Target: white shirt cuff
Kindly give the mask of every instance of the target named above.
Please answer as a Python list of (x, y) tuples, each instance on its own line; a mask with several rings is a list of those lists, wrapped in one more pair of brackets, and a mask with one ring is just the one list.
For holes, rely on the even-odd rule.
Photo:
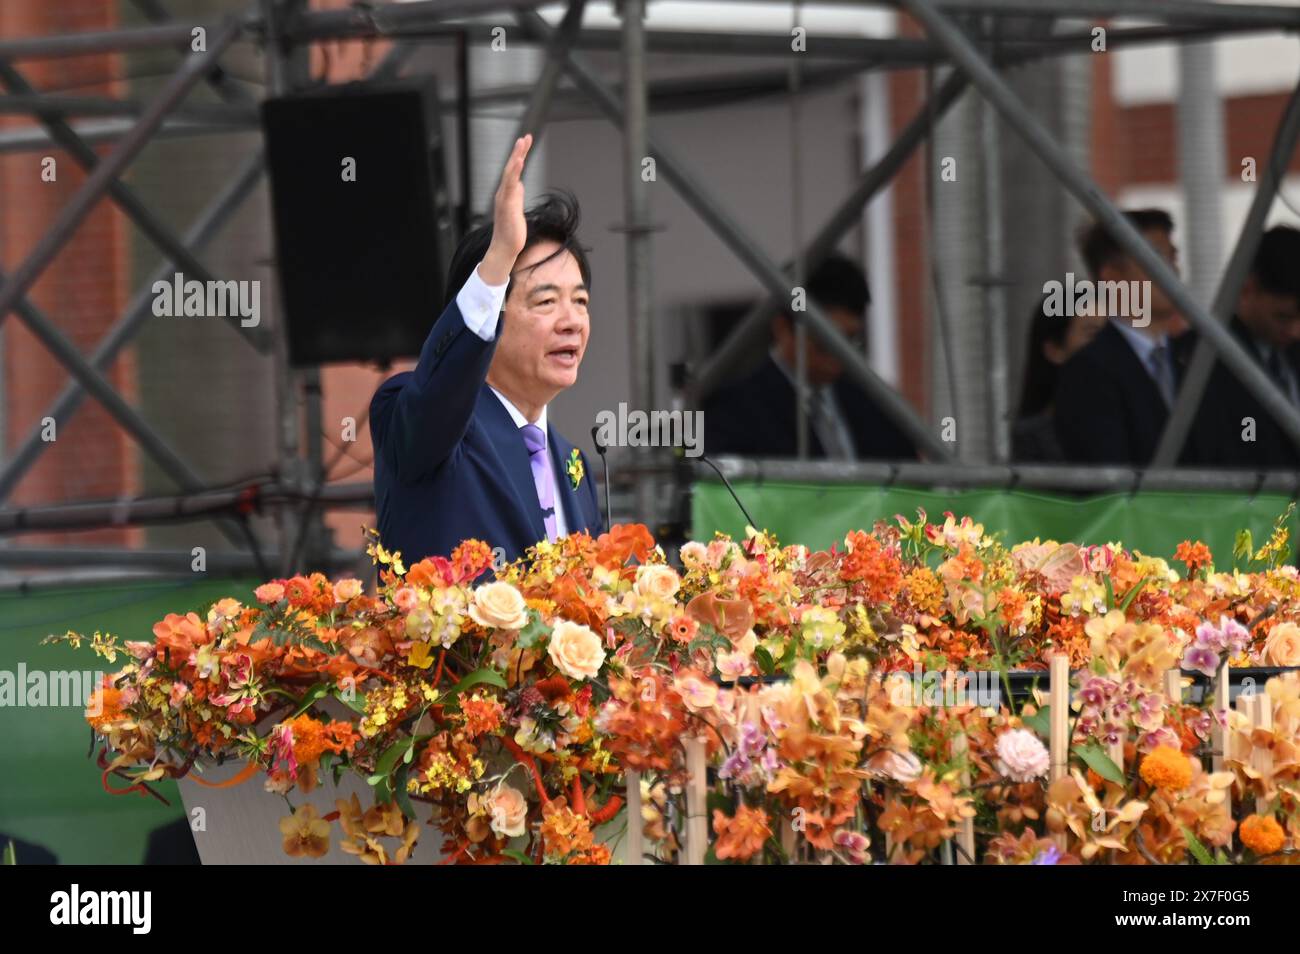
[(465, 325), (479, 337), (486, 341), (491, 341), (495, 338), (499, 315), (502, 309), (509, 280), (499, 285), (489, 285), (482, 279), (477, 265), (456, 297), (456, 302)]

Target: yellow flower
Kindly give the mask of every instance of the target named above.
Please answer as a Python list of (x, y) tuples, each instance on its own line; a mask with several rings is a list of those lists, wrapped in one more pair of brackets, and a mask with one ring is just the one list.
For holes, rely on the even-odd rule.
[(417, 641), (412, 644), (408, 653), (407, 664), (423, 669), (428, 669), (432, 663), (432, 657), (428, 643)]
[(582, 459), (578, 450), (576, 448), (572, 450), (566, 466), (566, 471), (570, 479), (572, 487), (576, 490), (579, 486), (585, 473)]
[(291, 815), (280, 819), (279, 826), (283, 837), (282, 846), (286, 854), (292, 857), (307, 856), (317, 858), (321, 857), (329, 851), (330, 824), (318, 817), (315, 807), (310, 804), (304, 804)]

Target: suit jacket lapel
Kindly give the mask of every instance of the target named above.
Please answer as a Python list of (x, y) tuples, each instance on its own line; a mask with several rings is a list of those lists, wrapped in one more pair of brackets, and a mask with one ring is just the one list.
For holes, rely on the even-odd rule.
[(486, 383), (480, 391), (479, 406), (483, 420), (489, 431), (492, 444), (500, 458), (513, 489), (521, 504), (534, 542), (546, 540), (546, 531), (526, 446), (508, 411)]

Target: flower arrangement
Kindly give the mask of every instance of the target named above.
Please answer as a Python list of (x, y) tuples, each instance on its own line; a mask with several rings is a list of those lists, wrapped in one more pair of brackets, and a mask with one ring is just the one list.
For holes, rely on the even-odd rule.
[[(851, 533), (827, 551), (780, 545), (765, 533), (684, 544), (675, 569), (640, 524), (539, 544), (523, 559), (494, 571), (489, 547), (478, 540), (410, 566), (372, 540), (379, 587), (314, 575), (263, 583), (250, 606), (229, 598), (156, 624), (153, 642), (123, 642), (96, 632), (90, 648), (124, 668), (107, 678), (88, 707), (106, 790), (152, 794), (149, 783), (234, 759), (285, 799), (353, 771), (370, 783), (374, 804), (340, 800), (328, 815), (303, 802), (281, 821), (285, 852), (320, 857), (333, 841), (369, 864), (411, 859), (423, 834), (414, 805), (429, 804), (445, 862), (607, 864), (633, 825), (640, 850), (662, 862), (683, 858), (687, 789), (707, 788), (711, 862), (921, 863), (943, 858), (995, 864), (1289, 862), (1300, 852), (1300, 673), (1279, 670), (1300, 665), (1300, 580), (1288, 557), (1287, 513), (1260, 549), (1243, 535), (1234, 556), (1244, 566), (1220, 572), (1205, 546), (1187, 541), (1174, 556), (1187, 570), (1113, 544), (1087, 547), (1034, 540), (1007, 548), (967, 518), (931, 522), (923, 513)], [(1047, 747), (1052, 707), (1039, 686), (1017, 701), (1007, 673), (1045, 669), (1055, 655), (1070, 665), (1068, 753), (1054, 766)], [(1259, 691), (1259, 720), (1222, 707), (1222, 665), (1278, 669)], [(1179, 669), (1211, 680), (1200, 706), (1184, 701)], [(1000, 691), (993, 701), (953, 694), (983, 672)], [(640, 818), (620, 814), (629, 775), (638, 787)], [(687, 745), (702, 749), (711, 777), (688, 771)], [(49, 638), (81, 645), (82, 635)]]

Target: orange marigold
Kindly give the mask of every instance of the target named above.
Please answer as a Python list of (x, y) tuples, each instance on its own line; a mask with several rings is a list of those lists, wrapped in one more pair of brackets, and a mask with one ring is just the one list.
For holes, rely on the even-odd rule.
[(1140, 774), (1144, 781), (1156, 788), (1169, 791), (1178, 791), (1188, 788), (1192, 779), (1192, 771), (1189, 759), (1180, 749), (1172, 746), (1162, 745), (1149, 752), (1141, 763)]
[(913, 606), (929, 615), (938, 616), (941, 610), (944, 593), (943, 585), (928, 567), (921, 566), (914, 569), (907, 574), (903, 582), (904, 593)]
[(1272, 854), (1282, 849), (1286, 839), (1284, 831), (1278, 822), (1271, 816), (1252, 814), (1241, 822), (1239, 832), (1242, 843), (1256, 854), (1261, 856)]
[(713, 825), (717, 839), (715, 853), (719, 861), (731, 858), (746, 860), (761, 851), (765, 842), (772, 836), (767, 814), (762, 808), (753, 808), (743, 805), (738, 808), (734, 818), (728, 818), (721, 810), (715, 809), (713, 813)]

